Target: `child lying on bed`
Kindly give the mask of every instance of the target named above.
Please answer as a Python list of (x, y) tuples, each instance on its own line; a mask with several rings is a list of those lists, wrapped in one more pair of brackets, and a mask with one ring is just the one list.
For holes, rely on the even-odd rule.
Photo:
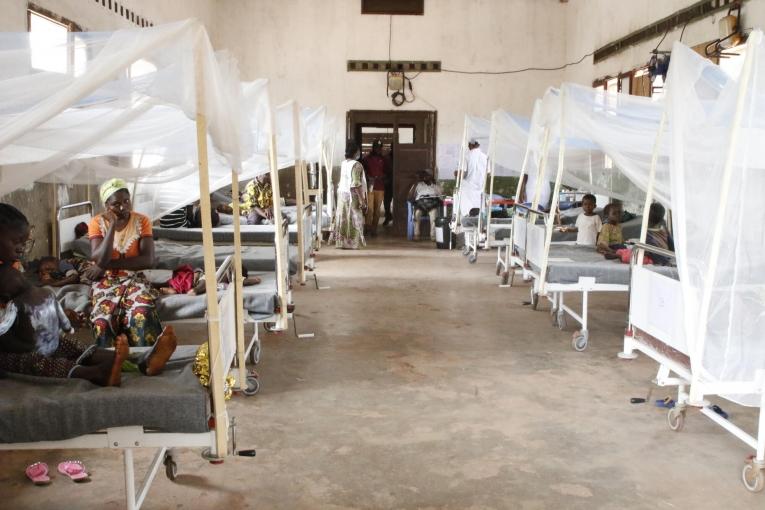
[(59, 261), (56, 257), (48, 256), (40, 259), (37, 271), (39, 281), (41, 285), (59, 287), (71, 284), (75, 284), (80, 282), (80, 275), (73, 265), (63, 260)]
[[(33, 286), (17, 268), (17, 261), (23, 254), (30, 230), (28, 221), (22, 213), (12, 206), (0, 203), (0, 370), (43, 377), (80, 378), (103, 386), (120, 384), (122, 366), (129, 354), (127, 339), (123, 334), (116, 339), (114, 350), (102, 349), (92, 346), (84, 348), (61, 332), (72, 332), (72, 326), (60, 305), (49, 290)], [(156, 375), (161, 372), (175, 348), (176, 340), (172, 330), (168, 326), (143, 364), (143, 371), (148, 375)]]
[[(201, 295), (205, 293), (205, 282), (203, 270), (194, 269), (188, 264), (177, 267), (173, 272), (171, 279), (159, 286), (159, 293), (166, 295), (184, 294), (189, 295)], [(242, 266), (242, 271), (244, 279), (243, 285), (246, 286), (256, 285), (261, 283), (261, 279), (254, 276), (249, 278), (247, 269)]]

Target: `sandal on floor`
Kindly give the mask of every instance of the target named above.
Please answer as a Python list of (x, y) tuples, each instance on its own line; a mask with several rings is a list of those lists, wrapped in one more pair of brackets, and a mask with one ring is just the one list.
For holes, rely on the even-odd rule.
[(28, 466), (25, 470), (26, 476), (37, 486), (49, 485), (51, 481), (48, 475), (49, 469), (46, 463), (42, 462), (37, 462)]
[(70, 460), (59, 463), (58, 468), (58, 472), (71, 478), (74, 482), (78, 483), (89, 482), (90, 480), (89, 475), (81, 461), (75, 460)]
[(724, 411), (721, 407), (716, 404), (715, 404), (711, 406), (711, 410), (723, 418), (727, 420), (729, 417), (728, 413)]
[(675, 407), (675, 401), (669, 397), (665, 397), (667, 398), (656, 400), (655, 403), (656, 407), (659, 407), (666, 408), (670, 409)]

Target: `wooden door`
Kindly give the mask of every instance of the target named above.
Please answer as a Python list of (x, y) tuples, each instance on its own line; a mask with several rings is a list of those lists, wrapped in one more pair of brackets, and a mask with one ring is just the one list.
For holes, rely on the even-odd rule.
[(405, 236), (407, 229), (407, 196), (411, 187), (416, 181), (417, 172), (424, 169), (429, 169), (435, 173), (436, 130), (436, 112), (428, 111), (365, 111), (351, 110), (347, 116), (347, 137), (368, 143), (372, 143), (363, 131), (363, 127), (389, 128), (390, 134), (377, 136), (382, 140), (386, 150), (390, 142), (393, 171), (393, 227), (392, 232), (398, 236)]

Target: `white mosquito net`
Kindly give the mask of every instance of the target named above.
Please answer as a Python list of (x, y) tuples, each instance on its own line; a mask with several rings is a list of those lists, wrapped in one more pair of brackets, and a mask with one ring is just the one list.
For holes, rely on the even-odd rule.
[(317, 108), (303, 107), (301, 110), (301, 123), (302, 155), (304, 160), (310, 163), (316, 163), (321, 161), (321, 153), (324, 140), (324, 127), (326, 115), (326, 107), (322, 106)]
[(761, 396), (752, 394), (762, 389), (765, 366), (765, 267), (762, 196), (765, 185), (765, 59), (762, 33), (758, 30), (750, 34), (741, 76), (729, 76), (718, 67), (681, 44), (675, 44), (672, 52), (666, 96), (672, 143), (670, 168), (674, 227), (678, 266), (682, 286), (684, 328), (694, 376), (709, 381), (729, 383), (738, 382), (749, 386), (751, 391), (737, 389), (724, 396), (744, 405), (759, 405)]
[[(197, 21), (185, 21), (147, 29), (123, 30), (111, 33), (69, 33), (66, 41), (36, 40), (28, 33), (0, 33), (0, 196), (36, 181), (95, 184), (108, 177), (122, 176), (136, 185), (165, 184), (196, 173), (196, 117), (205, 116), (211, 166), (238, 170), (254, 149), (251, 132), (245, 127), (249, 121), (235, 63), (227, 54), (214, 54), (203, 27)], [(46, 56), (64, 54), (63, 62), (46, 60)], [(160, 207), (145, 212), (155, 217)], [(190, 190), (198, 192), (198, 182)], [(190, 188), (180, 190), (189, 195)], [(213, 186), (217, 176), (211, 175)]]
[(530, 125), (529, 119), (517, 116), (503, 110), (497, 110), (492, 113), (490, 130), (489, 153), (493, 163), (493, 171), (495, 176), (516, 176), (520, 175), (528, 140), (528, 136)]
[(530, 131), (527, 167), (531, 183), (535, 171), (541, 175), (538, 165), (544, 164), (544, 182), (554, 181), (558, 171), (561, 141), (563, 135), (563, 162), (561, 180), (562, 185), (607, 196), (638, 206), (643, 204), (649, 183), (651, 165), (654, 149), (658, 149), (654, 188), (654, 198), (668, 205), (670, 201), (670, 192), (668, 166), (668, 137), (664, 135), (656, 145), (664, 104), (646, 98), (606, 92), (602, 90), (565, 83), (560, 90), (549, 89), (533, 115)]

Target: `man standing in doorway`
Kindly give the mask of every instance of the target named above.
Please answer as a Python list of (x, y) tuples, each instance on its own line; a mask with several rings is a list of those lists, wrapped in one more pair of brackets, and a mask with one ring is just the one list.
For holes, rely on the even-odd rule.
[(376, 139), (373, 143), (371, 151), (363, 158), (362, 163), (366, 174), (366, 178), (369, 190), (368, 197), (368, 209), (366, 219), (366, 224), (367, 230), (370, 236), (376, 236), (380, 217), (380, 210), (384, 200), (385, 188), (385, 173), (386, 161), (382, 154), (382, 140)]
[(468, 145), (467, 164), (460, 187), (460, 213), (462, 217), (470, 215), (477, 214), (476, 210), (480, 209), (481, 196), (484, 189), (488, 158), (480, 149), (480, 143), (475, 139), (471, 139)]
[(391, 209), (393, 197), (393, 147), (391, 146), (385, 158), (386, 164), (384, 206), (385, 216), (383, 226), (387, 226), (393, 220), (392, 209)]

